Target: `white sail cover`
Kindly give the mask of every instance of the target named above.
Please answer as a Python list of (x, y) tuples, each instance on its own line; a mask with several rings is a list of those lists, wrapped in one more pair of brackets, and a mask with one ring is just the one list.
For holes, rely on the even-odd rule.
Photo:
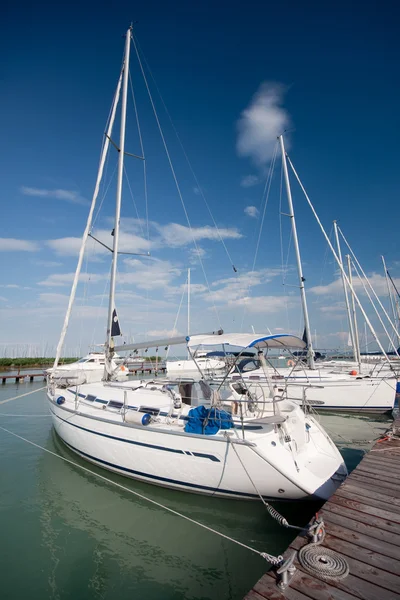
[(291, 348), (302, 349), (306, 347), (305, 342), (300, 338), (291, 334), (281, 333), (272, 335), (237, 333), (230, 333), (217, 336), (198, 335), (192, 336), (188, 342), (188, 347), (203, 346), (227, 345), (245, 348), (250, 348), (254, 347), (259, 348)]

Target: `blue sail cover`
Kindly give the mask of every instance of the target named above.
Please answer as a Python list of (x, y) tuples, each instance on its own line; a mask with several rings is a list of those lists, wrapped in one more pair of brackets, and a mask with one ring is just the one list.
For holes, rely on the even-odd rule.
[(208, 409), (203, 405), (202, 405), (190, 410), (188, 414), (188, 420), (185, 426), (185, 432), (196, 434), (215, 435), (220, 429), (229, 429), (234, 427), (231, 414), (223, 410), (214, 408)]

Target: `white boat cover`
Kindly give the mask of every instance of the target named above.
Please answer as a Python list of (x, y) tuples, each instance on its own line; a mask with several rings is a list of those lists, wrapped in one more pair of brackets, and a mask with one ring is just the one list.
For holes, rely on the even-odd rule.
[(229, 345), (244, 348), (250, 348), (254, 347), (259, 348), (292, 348), (303, 349), (307, 346), (301, 338), (290, 334), (282, 333), (272, 335), (237, 333), (230, 333), (217, 336), (197, 335), (191, 336), (188, 342), (188, 347), (202, 346)]

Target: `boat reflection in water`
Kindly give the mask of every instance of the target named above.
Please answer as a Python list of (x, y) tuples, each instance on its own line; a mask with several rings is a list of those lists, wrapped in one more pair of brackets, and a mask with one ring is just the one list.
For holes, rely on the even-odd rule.
[[(43, 543), (49, 551), (48, 561), (50, 568), (48, 581), (53, 597), (106, 598), (186, 599), (191, 598), (242, 598), (250, 587), (269, 566), (255, 554), (198, 526), (153, 505), (45, 452), (39, 465), (39, 474), (41, 505), (41, 532)], [(261, 551), (278, 554), (284, 550), (293, 537), (292, 531), (285, 529), (270, 517), (261, 504), (227, 500), (183, 493), (153, 486), (108, 473), (82, 460), (65, 447), (53, 431), (47, 441), (47, 449), (129, 488)], [(304, 524), (320, 505), (308, 502), (297, 502), (293, 504), (274, 504), (290, 521)]]

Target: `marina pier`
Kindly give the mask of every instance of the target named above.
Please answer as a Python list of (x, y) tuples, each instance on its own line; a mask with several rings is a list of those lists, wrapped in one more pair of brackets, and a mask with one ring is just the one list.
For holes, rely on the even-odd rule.
[[(314, 545), (307, 536), (299, 535), (290, 545), (283, 556), (289, 568), (271, 570), (260, 578), (243, 600), (329, 600), (392, 600), (400, 597), (400, 417), (397, 417), (388, 433), (375, 444), (336, 492), (324, 505), (318, 514), (318, 518), (324, 521), (324, 537), (320, 543)], [(309, 561), (302, 560), (299, 551), (307, 545), (318, 551)], [(342, 569), (347, 564), (348, 574), (335, 579), (334, 574)], [(312, 564), (312, 574), (306, 563)], [(331, 557), (331, 550), (338, 554)], [(294, 555), (293, 563), (289, 564)]]

